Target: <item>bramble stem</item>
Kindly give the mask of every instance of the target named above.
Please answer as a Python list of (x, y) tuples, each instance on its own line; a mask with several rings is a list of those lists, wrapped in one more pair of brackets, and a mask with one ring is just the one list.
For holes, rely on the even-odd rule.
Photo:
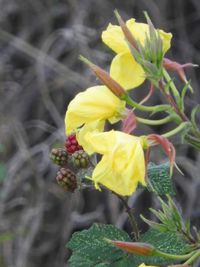
[[(170, 93), (165, 91), (165, 86), (163, 80), (160, 80), (159, 85), (159, 87), (161, 91), (165, 97), (167, 101), (174, 110), (178, 116), (183, 120), (181, 121), (189, 121), (189, 120), (185, 114), (185, 113), (182, 112), (173, 98)], [(175, 85), (174, 86), (175, 88)]]
[(124, 206), (129, 217), (130, 222), (132, 227), (135, 241), (137, 241), (139, 238), (139, 232), (137, 223), (132, 211), (132, 209), (128, 204), (128, 200), (125, 198), (112, 191), (113, 195), (114, 194), (120, 199)]

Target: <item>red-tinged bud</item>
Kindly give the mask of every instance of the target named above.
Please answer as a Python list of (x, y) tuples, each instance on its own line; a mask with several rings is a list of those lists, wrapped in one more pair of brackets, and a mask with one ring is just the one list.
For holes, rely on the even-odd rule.
[(125, 37), (131, 46), (137, 50), (139, 50), (138, 47), (136, 39), (134, 37), (124, 21), (123, 20), (119, 14), (117, 10), (114, 11), (116, 12), (114, 12), (117, 18), (119, 24), (122, 30)]
[(114, 246), (123, 250), (130, 253), (139, 255), (144, 256), (152, 256), (156, 250), (152, 245), (146, 243), (138, 242), (129, 242), (119, 241), (109, 240), (105, 239), (110, 243), (114, 245)]
[(117, 97), (121, 98), (126, 95), (126, 91), (122, 88), (120, 84), (115, 81), (115, 80), (110, 77), (109, 73), (103, 70), (103, 69), (96, 65), (91, 62), (82, 56), (80, 56), (80, 59), (90, 67), (98, 78), (99, 78), (101, 82), (109, 88)]
[(177, 72), (181, 79), (185, 82), (187, 82), (187, 80), (184, 69), (190, 67), (197, 67), (198, 65), (191, 63), (189, 63), (181, 64), (175, 61), (173, 61), (167, 58), (164, 58), (163, 61), (163, 65), (167, 70), (172, 71), (173, 71)]
[(126, 115), (122, 122), (122, 131), (129, 134), (137, 127), (136, 117), (133, 111), (134, 110), (126, 109)]
[(157, 144), (161, 145), (168, 157), (170, 162), (170, 174), (172, 174), (172, 169), (175, 162), (175, 157), (176, 153), (175, 148), (171, 142), (165, 137), (161, 135), (153, 134), (147, 136), (148, 141), (152, 142), (151, 145), (157, 145)]

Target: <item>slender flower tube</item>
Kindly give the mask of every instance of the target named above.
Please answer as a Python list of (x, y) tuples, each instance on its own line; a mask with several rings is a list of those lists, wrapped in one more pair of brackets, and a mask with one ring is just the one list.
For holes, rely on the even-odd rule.
[[(115, 80), (117, 80), (120, 85), (127, 90), (134, 88), (138, 86), (143, 83), (145, 79), (145, 75), (144, 71), (140, 65), (136, 61), (131, 53), (130, 49), (120, 26), (109, 24), (106, 30), (102, 34), (102, 39), (105, 44), (109, 47), (117, 54), (114, 58), (111, 64), (110, 73), (111, 77)], [(149, 28), (148, 24), (140, 23), (136, 23), (135, 19), (131, 19), (126, 22), (127, 26), (136, 41), (138, 41), (143, 45), (144, 45), (146, 37), (149, 33)], [(171, 33), (167, 33), (161, 30), (157, 30), (161, 38), (163, 47), (163, 53), (166, 53), (170, 46), (172, 35)]]
[[(121, 100), (116, 96), (105, 86), (95, 86), (89, 88), (85, 91), (78, 94), (76, 96), (70, 103), (66, 112), (65, 120), (65, 124), (66, 134), (68, 134), (74, 131), (86, 124), (98, 121), (104, 121), (107, 119), (110, 123), (114, 123), (118, 121), (122, 118), (125, 111), (125, 101)], [(102, 129), (102, 124), (98, 124)]]
[[(143, 185), (145, 185), (145, 163), (143, 147), (145, 141), (143, 137), (138, 137), (134, 136), (118, 131), (110, 130), (112, 131), (100, 133), (94, 132), (88, 132), (84, 137), (84, 142), (80, 143), (86, 151), (90, 154), (95, 152), (102, 155), (100, 162), (96, 165), (91, 178), (94, 182), (97, 189), (100, 189), (99, 184), (104, 186), (118, 194), (123, 196), (127, 196), (132, 195), (135, 191), (139, 182)], [(87, 151), (88, 144), (91, 150)]]

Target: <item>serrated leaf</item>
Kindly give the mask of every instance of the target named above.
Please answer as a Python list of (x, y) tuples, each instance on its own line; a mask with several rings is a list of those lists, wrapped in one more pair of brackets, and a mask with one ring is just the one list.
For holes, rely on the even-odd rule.
[[(123, 251), (119, 249), (114, 247), (105, 240), (105, 238), (114, 240), (131, 241), (131, 240), (127, 233), (111, 225), (94, 224), (87, 230), (82, 230), (84, 231), (74, 233), (70, 241), (67, 246), (73, 251), (73, 253), (69, 261), (71, 267), (79, 267), (110, 266), (123, 267), (123, 260), (127, 263), (127, 254), (123, 252)], [(129, 265), (124, 265), (124, 267), (127, 266)], [(116, 263), (116, 265), (113, 264)]]
[(174, 191), (171, 177), (170, 176), (170, 167), (169, 163), (159, 164), (161, 165), (156, 165), (152, 163), (151, 162), (148, 166), (147, 172), (148, 176), (148, 183), (147, 187), (149, 191), (153, 192), (159, 195), (165, 195), (170, 194), (168, 195), (173, 195), (175, 194)]
[[(163, 252), (173, 254), (180, 255), (186, 253), (188, 248), (185, 242), (179, 237), (174, 233), (162, 233), (156, 230), (152, 229), (151, 229), (142, 235), (139, 241), (148, 243), (152, 245), (157, 249)], [(157, 256), (152, 256), (146, 257), (140, 256), (136, 256), (134, 260), (138, 262), (138, 265), (143, 262), (147, 264), (157, 265), (166, 264), (174, 263), (177, 261), (168, 260), (165, 258)]]

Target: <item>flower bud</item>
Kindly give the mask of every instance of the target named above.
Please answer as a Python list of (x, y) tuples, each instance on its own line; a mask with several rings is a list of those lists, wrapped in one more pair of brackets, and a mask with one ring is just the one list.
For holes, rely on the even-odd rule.
[(82, 56), (80, 56), (80, 58), (83, 62), (87, 64), (104, 85), (108, 87), (112, 93), (116, 95), (118, 97), (122, 99), (126, 94), (125, 90), (122, 87), (119, 83), (112, 78), (111, 77), (108, 73), (98, 66), (94, 64)]
[(114, 246), (126, 251), (127, 252), (143, 256), (150, 256), (154, 255), (155, 249), (152, 245), (146, 243), (138, 242), (126, 242), (122, 241), (106, 240), (109, 242), (114, 245)]

